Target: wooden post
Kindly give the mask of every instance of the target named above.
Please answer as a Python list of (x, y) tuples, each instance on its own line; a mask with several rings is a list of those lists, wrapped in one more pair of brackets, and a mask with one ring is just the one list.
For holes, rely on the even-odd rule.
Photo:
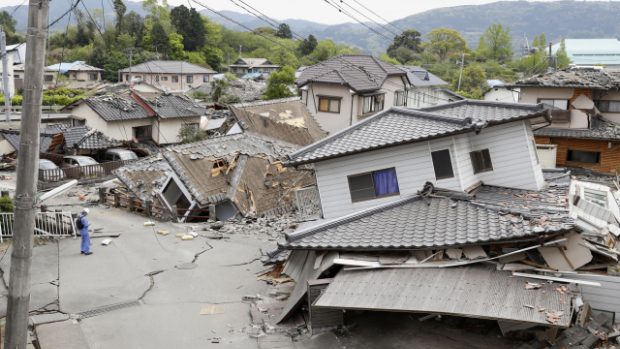
[(114, 207), (118, 208), (118, 206), (119, 208), (121, 204), (120, 201), (120, 194), (116, 192), (114, 194)]
[(134, 197), (129, 197), (128, 200), (128, 207), (130, 212), (132, 212), (136, 210), (135, 201), (136, 198)]
[(101, 204), (105, 204), (106, 203), (107, 195), (107, 189), (102, 187), (100, 187), (98, 191), (99, 191), (99, 201)]
[(217, 220), (216, 213), (216, 208), (214, 204), (210, 204), (208, 207), (208, 212), (209, 220), (215, 221)]
[(152, 201), (148, 200), (147, 199), (144, 203), (144, 212), (147, 217), (151, 217), (152, 213)]
[(33, 238), (35, 223), (36, 186), (37, 182), (40, 136), (40, 122), (42, 98), (43, 72), (46, 53), (46, 42), (48, 22), (49, 0), (29, 0), (27, 39), (27, 47), (24, 83), (23, 88), (24, 94), (21, 122), (21, 132), (19, 161), (17, 165), (17, 180), (14, 209), (15, 215), (13, 245), (11, 260), (7, 315), (4, 348), (27, 348), (28, 320), (31, 289), (31, 273)]

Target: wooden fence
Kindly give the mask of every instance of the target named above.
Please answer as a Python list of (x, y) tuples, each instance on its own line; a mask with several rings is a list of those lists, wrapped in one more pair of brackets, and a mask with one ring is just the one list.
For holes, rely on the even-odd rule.
[(122, 160), (118, 161), (114, 161), (91, 165), (70, 167), (45, 170), (39, 169), (39, 180), (46, 182), (55, 182), (72, 179), (83, 180), (87, 180), (103, 178), (111, 175), (113, 171), (136, 160)]

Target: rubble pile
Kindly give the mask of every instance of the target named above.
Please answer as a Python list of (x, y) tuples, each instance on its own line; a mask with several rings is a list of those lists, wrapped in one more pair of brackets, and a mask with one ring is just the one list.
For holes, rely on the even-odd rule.
[(195, 228), (197, 230), (202, 230), (208, 233), (207, 237), (214, 239), (222, 238), (227, 235), (234, 234), (253, 236), (257, 236), (268, 239), (270, 241), (276, 241), (284, 236), (285, 233), (293, 231), (297, 226), (298, 218), (295, 214), (291, 213), (276, 217), (258, 217), (232, 218), (226, 221), (214, 221), (206, 222)]

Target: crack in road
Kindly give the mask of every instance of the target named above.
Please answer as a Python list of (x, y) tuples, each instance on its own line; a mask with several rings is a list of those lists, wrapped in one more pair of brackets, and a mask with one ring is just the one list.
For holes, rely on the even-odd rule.
[(227, 267), (241, 266), (248, 265), (260, 260), (262, 256), (259, 256), (249, 261), (240, 263), (224, 265), (222, 266)]
[(149, 286), (137, 300), (138, 301), (142, 301), (149, 292), (154, 288), (155, 284), (154, 276), (164, 272), (164, 270), (155, 270), (144, 275), (148, 277), (149, 277), (150, 284)]
[(193, 260), (189, 263), (195, 263), (200, 256), (201, 255), (206, 252), (214, 248), (214, 247), (207, 242), (204, 243), (210, 248), (208, 248), (203, 250), (195, 254)]

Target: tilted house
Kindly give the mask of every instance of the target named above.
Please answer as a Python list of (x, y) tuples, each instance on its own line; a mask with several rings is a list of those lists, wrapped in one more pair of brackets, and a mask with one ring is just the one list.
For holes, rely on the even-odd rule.
[(188, 124), (195, 128), (199, 127), (200, 118), (206, 113), (206, 108), (201, 107), (184, 97), (164, 94), (151, 98), (147, 98), (133, 92), (129, 94), (120, 94), (89, 97), (64, 108), (70, 111), (75, 125), (84, 125), (101, 132), (109, 138), (121, 141), (153, 142), (160, 145), (165, 144), (172, 144), (180, 142), (178, 135), (182, 126)]
[(190, 89), (211, 81), (213, 75), (218, 74), (214, 70), (187, 62), (177, 61), (153, 60), (123, 69), (118, 72), (120, 82), (132, 83), (145, 82), (167, 92), (174, 93), (186, 92)]
[[(401, 198), (405, 195), (415, 194), (427, 180), (442, 188), (464, 191), (481, 183), (533, 190), (539, 190), (544, 184), (540, 165), (537, 159), (531, 123), (544, 121), (548, 116), (548, 110), (541, 105), (528, 105), (467, 100), (419, 110), (394, 107), (307, 147), (291, 155), (289, 165), (314, 164), (324, 214), (325, 218), (334, 218)], [(380, 187), (376, 183), (390, 183)]]
[(575, 68), (538, 75), (518, 81), (515, 86), (520, 88), (520, 102), (525, 103), (539, 102), (553, 106), (551, 125), (535, 131), (536, 139), (542, 158), (548, 158), (551, 165), (588, 168), (602, 172), (612, 172), (620, 168), (620, 127), (616, 124), (620, 122), (620, 75), (603, 70), (590, 68)]
[(305, 68), (295, 82), (301, 91), (302, 100), (324, 130), (333, 133), (343, 129), (392, 106), (402, 106), (406, 105), (407, 90), (410, 85), (407, 74), (404, 70), (371, 56), (365, 55), (341, 55)]
[(107, 137), (99, 131), (83, 126), (52, 125), (48, 127), (43, 131), (53, 135), (52, 139), (47, 148), (43, 150), (45, 152), (70, 155), (94, 155), (107, 149), (122, 146), (121, 142)]

